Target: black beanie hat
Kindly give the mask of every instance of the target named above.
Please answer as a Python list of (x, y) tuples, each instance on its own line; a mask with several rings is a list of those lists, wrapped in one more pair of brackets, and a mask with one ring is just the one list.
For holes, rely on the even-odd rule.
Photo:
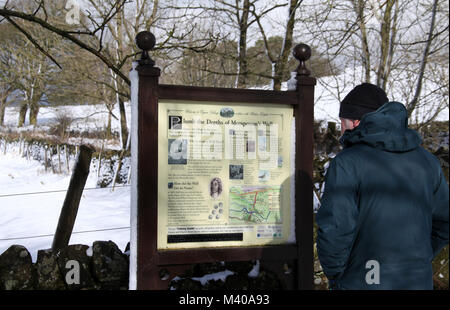
[(368, 83), (364, 83), (357, 86), (351, 91), (350, 91), (342, 101), (340, 105), (339, 117), (349, 119), (356, 120), (360, 120), (364, 114), (375, 111), (384, 104), (389, 101), (387, 96), (384, 90), (372, 84)]

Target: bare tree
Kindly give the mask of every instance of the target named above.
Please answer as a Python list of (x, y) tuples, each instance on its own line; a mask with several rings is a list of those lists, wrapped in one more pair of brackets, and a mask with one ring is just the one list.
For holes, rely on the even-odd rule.
[[(117, 103), (119, 107), (121, 128), (122, 147), (126, 146), (128, 132), (124, 102), (130, 98), (128, 71), (131, 66), (131, 61), (138, 53), (134, 43), (134, 38), (138, 31), (153, 29), (158, 35), (158, 43), (155, 49), (156, 58), (165, 52), (169, 54), (176, 50), (181, 50), (185, 48), (186, 44), (185, 38), (195, 29), (195, 24), (183, 22), (184, 14), (179, 11), (175, 13), (167, 9), (168, 5), (174, 1), (165, 0), (163, 6), (159, 0), (137, 0), (133, 1), (121, 0), (87, 0), (89, 6), (80, 12), (76, 25), (70, 25), (65, 22), (67, 11), (62, 8), (58, 14), (50, 14), (51, 1), (36, 0), (32, 9), (17, 7), (7, 1), (0, 10), (0, 14), (11, 24), (16, 24), (21, 21), (35, 25), (49, 33), (53, 33), (61, 38), (65, 42), (69, 42), (93, 55), (109, 69), (108, 74), (110, 78), (102, 81), (107, 88), (115, 91)], [(44, 55), (56, 65), (60, 66), (50, 51), (40, 45), (36, 36), (27, 29), (23, 29), (23, 33), (30, 42)], [(207, 45), (209, 41), (207, 37), (199, 44), (201, 48)], [(166, 59), (170, 57), (160, 57)]]
[[(448, 29), (448, 3), (432, 0), (423, 1), (389, 0), (384, 1), (364, 0), (356, 0), (342, 1), (330, 0), (319, 3), (309, 0), (304, 0), (300, 10), (303, 27), (299, 34), (314, 45), (318, 47), (317, 51), (344, 72), (346, 76), (336, 77), (333, 82), (325, 86), (335, 93), (338, 100), (342, 100), (341, 92), (348, 92), (350, 88), (362, 82), (373, 82), (387, 91), (390, 99), (404, 102), (412, 121), (424, 123), (431, 121), (449, 104), (444, 90), (448, 90), (447, 79), (438, 78), (436, 67), (448, 73)], [(430, 113), (425, 113), (430, 108)]]
[(4, 126), (5, 110), (9, 102), (10, 97), (13, 92), (17, 89), (16, 77), (13, 73), (14, 64), (13, 59), (13, 50), (9, 47), (13, 42), (15, 38), (12, 35), (13, 30), (11, 25), (5, 24), (0, 24), (0, 41), (2, 48), (0, 51), (0, 72), (3, 72), (0, 76), (0, 126)]
[[(281, 90), (281, 84), (287, 65), (293, 44), (293, 35), (297, 11), (303, 0), (290, 0), (288, 4), (288, 12), (284, 28), (283, 42), (279, 54), (276, 54), (274, 49), (269, 44), (267, 35), (261, 20), (266, 12), (258, 13), (254, 10), (252, 10), (252, 14), (255, 18), (262, 36), (266, 50), (266, 54), (272, 65), (272, 70), (271, 77), (273, 81), (273, 90)], [(276, 9), (276, 6), (270, 8), (270, 10)]]
[(408, 103), (408, 114), (410, 115), (417, 105), (419, 98), (421, 94), (423, 81), (426, 67), (430, 53), (431, 45), (433, 40), (433, 36), (435, 29), (436, 14), (437, 12), (438, 0), (434, 0), (432, 5), (431, 14), (431, 18), (427, 37), (422, 55), (419, 72), (418, 73), (418, 77), (413, 99)]

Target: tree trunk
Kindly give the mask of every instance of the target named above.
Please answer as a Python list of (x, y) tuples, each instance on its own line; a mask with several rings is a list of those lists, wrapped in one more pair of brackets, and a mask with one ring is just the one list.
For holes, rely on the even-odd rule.
[(281, 90), (281, 84), (286, 67), (293, 43), (293, 34), (295, 23), (295, 16), (300, 0), (290, 0), (289, 14), (287, 22), (285, 36), (281, 52), (279, 57), (275, 65), (275, 75), (273, 78), (274, 83), (273, 84), (273, 89), (278, 91)]
[(106, 130), (106, 138), (109, 139), (111, 138), (111, 128), (112, 118), (111, 113), (112, 112), (108, 113), (108, 120)]
[(282, 69), (278, 69), (281, 67), (276, 64), (275, 65), (275, 74), (273, 77), (273, 90), (280, 91), (281, 89), (282, 80), (283, 72), (281, 72), (281, 76), (278, 72)]
[(39, 110), (40, 107), (39, 107), (38, 103), (32, 103), (29, 110), (29, 117), (30, 125), (32, 125), (36, 126), (37, 122), (37, 117)]
[(4, 90), (3, 89), (0, 99), (0, 126), (3, 126), (4, 124), (5, 110), (8, 103), (8, 96), (12, 93), (13, 89), (13, 88), (11, 85)]
[(20, 127), (24, 126), (26, 117), (26, 114), (28, 110), (28, 106), (27, 102), (22, 102), (20, 106), (19, 114), (18, 127)]
[(127, 142), (128, 135), (128, 131), (126, 117), (125, 105), (123, 100), (120, 96), (119, 98), (119, 102), (120, 118), (121, 129), (122, 143), (122, 148), (125, 149)]
[(397, 22), (399, 10), (399, 5), (397, 0), (395, 3), (395, 8), (394, 13), (393, 22), (391, 30), (390, 43), (388, 57), (385, 78), (383, 81), (382, 88), (386, 90), (387, 82), (388, 80), (390, 75), (392, 64), (393, 57), (394, 53), (395, 42), (397, 33)]
[(389, 47), (391, 42), (390, 38), (391, 20), (391, 14), (393, 6), (396, 0), (386, 0), (386, 6), (381, 27), (381, 50), (380, 61), (378, 70), (377, 75), (377, 86), (383, 88), (383, 85), (386, 85), (387, 76), (386, 75), (386, 69), (387, 61), (389, 53)]
[(366, 27), (366, 23), (364, 15), (364, 5), (365, 1), (361, 0), (356, 0), (358, 1), (353, 1), (354, 8), (357, 15), (358, 22), (361, 34), (362, 52), (362, 62), (364, 67), (365, 75), (365, 82), (369, 83), (371, 82), (370, 73), (371, 66), (370, 55), (367, 32)]
[(0, 102), (0, 126), (2, 126), (4, 125), (4, 121), (6, 105), (6, 98), (7, 97), (3, 98), (2, 99)]
[(430, 53), (430, 49), (433, 37), (433, 34), (435, 26), (435, 22), (437, 7), (438, 0), (434, 0), (432, 10), (432, 16), (428, 36), (424, 50), (422, 56), (420, 69), (418, 74), (418, 78), (417, 85), (415, 91), (414, 96), (411, 102), (407, 105), (408, 117), (412, 116), (412, 112), (416, 109), (421, 92), (422, 88), (422, 84), (425, 72), (426, 65), (428, 60), (428, 57)]
[(237, 88), (246, 88), (248, 81), (248, 63), (246, 54), (247, 48), (247, 39), (248, 21), (250, 5), (250, 0), (245, 0), (242, 9), (242, 16), (239, 16), (239, 7), (236, 8), (237, 12), (236, 12), (238, 20), (240, 32), (239, 38), (238, 59), (238, 71)]

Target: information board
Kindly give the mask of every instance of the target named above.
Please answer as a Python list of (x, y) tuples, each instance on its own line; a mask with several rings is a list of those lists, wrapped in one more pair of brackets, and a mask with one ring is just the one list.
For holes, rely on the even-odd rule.
[(293, 107), (289, 105), (276, 105), (266, 104), (250, 105), (245, 103), (226, 105), (222, 103), (167, 100), (159, 100), (158, 109), (158, 231), (157, 250), (199, 248), (273, 245), (295, 242), (291, 219), (291, 133), (293, 118)]

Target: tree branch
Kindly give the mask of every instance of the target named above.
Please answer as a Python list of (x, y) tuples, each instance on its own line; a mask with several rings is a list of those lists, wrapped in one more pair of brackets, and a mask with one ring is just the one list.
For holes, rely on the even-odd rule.
[(2, 8), (0, 11), (0, 16), (9, 17), (15, 17), (35, 23), (39, 24), (42, 27), (67, 39), (83, 49), (91, 53), (97, 57), (109, 68), (121, 78), (127, 85), (131, 85), (129, 78), (124, 74), (108, 59), (102, 54), (79, 39), (75, 37), (67, 31), (66, 31), (54, 26), (42, 19), (32, 15), (24, 13)]
[(26, 36), (27, 39), (42, 53), (47, 57), (61, 69), (62, 69), (61, 65), (47, 52), (34, 40), (32, 36), (28, 33), (16, 23), (8, 16), (5, 16), (6, 20), (10, 23), (17, 29)]

